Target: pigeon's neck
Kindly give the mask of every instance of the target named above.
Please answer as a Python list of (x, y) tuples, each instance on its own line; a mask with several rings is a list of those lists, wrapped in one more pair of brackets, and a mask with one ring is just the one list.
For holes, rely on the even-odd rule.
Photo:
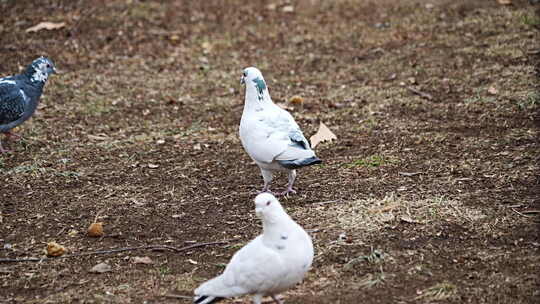
[(291, 221), (290, 217), (282, 210), (277, 210), (275, 211), (264, 215), (263, 224), (263, 230), (265, 238), (271, 240), (277, 238), (279, 238), (284, 230), (287, 230)]
[(24, 81), (26, 85), (25, 85), (23, 89), (25, 93), (30, 99), (32, 101), (37, 102), (43, 91), (44, 85), (45, 85), (45, 81), (32, 81), (30, 77), (25, 77)]
[(263, 109), (267, 105), (273, 103), (271, 99), (267, 88), (264, 89), (262, 97), (260, 96), (257, 88), (251, 85), (247, 85), (246, 88), (244, 111), (258, 111)]

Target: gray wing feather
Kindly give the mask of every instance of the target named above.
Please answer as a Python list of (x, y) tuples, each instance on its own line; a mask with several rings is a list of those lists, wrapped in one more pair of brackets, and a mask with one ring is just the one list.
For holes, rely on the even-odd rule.
[(27, 98), (23, 91), (17, 86), (15, 81), (12, 81), (6, 78), (2, 78), (4, 79), (0, 79), (0, 125), (10, 123), (22, 117), (24, 113), (27, 102)]

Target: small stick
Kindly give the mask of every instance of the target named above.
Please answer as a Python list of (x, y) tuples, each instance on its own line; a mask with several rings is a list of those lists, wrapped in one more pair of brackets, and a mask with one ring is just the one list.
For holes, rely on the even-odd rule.
[(512, 208), (510, 208), (510, 209), (519, 215), (525, 217), (530, 218), (531, 216), (526, 215)]
[(229, 239), (225, 241), (223, 241), (200, 243), (191, 245), (180, 248), (170, 246), (162, 245), (149, 245), (134, 247), (119, 248), (113, 249), (79, 253), (52, 258), (48, 257), (38, 258), (33, 257), (25, 258), (0, 258), (0, 263), (5, 262), (38, 262), (47, 260), (67, 258), (92, 255), (105, 254), (116, 253), (121, 252), (138, 250), (145, 249), (156, 250), (163, 249), (167, 249), (172, 250), (176, 252), (182, 252), (194, 248), (212, 245), (224, 244), (229, 243)]
[(429, 93), (422, 92), (413, 87), (409, 86), (407, 86), (407, 90), (408, 89), (412, 92), (420, 96), (429, 100), (431, 100), (433, 99), (432, 95), (428, 94)]
[(313, 204), (317, 205), (321, 205), (333, 203), (341, 201), (339, 198), (338, 200), (334, 200), (324, 201), (313, 203)]

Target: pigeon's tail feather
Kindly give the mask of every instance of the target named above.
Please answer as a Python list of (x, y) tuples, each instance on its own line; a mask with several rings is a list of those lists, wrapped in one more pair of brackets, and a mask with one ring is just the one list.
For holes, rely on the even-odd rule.
[(314, 156), (309, 158), (304, 159), (290, 160), (278, 160), (279, 163), (284, 167), (288, 169), (295, 169), (311, 165), (318, 164), (322, 163), (322, 160)]
[(209, 304), (216, 303), (226, 298), (221, 297), (217, 297), (205, 295), (199, 295), (194, 297), (193, 303), (198, 304)]

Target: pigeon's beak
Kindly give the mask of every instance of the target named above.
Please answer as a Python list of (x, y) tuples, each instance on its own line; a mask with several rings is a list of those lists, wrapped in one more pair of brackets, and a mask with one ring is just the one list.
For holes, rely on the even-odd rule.
[(240, 80), (240, 84), (243, 85), (245, 84), (245, 78), (243, 75)]
[(58, 70), (54, 67), (52, 67), (52, 74), (58, 74), (61, 72)]

